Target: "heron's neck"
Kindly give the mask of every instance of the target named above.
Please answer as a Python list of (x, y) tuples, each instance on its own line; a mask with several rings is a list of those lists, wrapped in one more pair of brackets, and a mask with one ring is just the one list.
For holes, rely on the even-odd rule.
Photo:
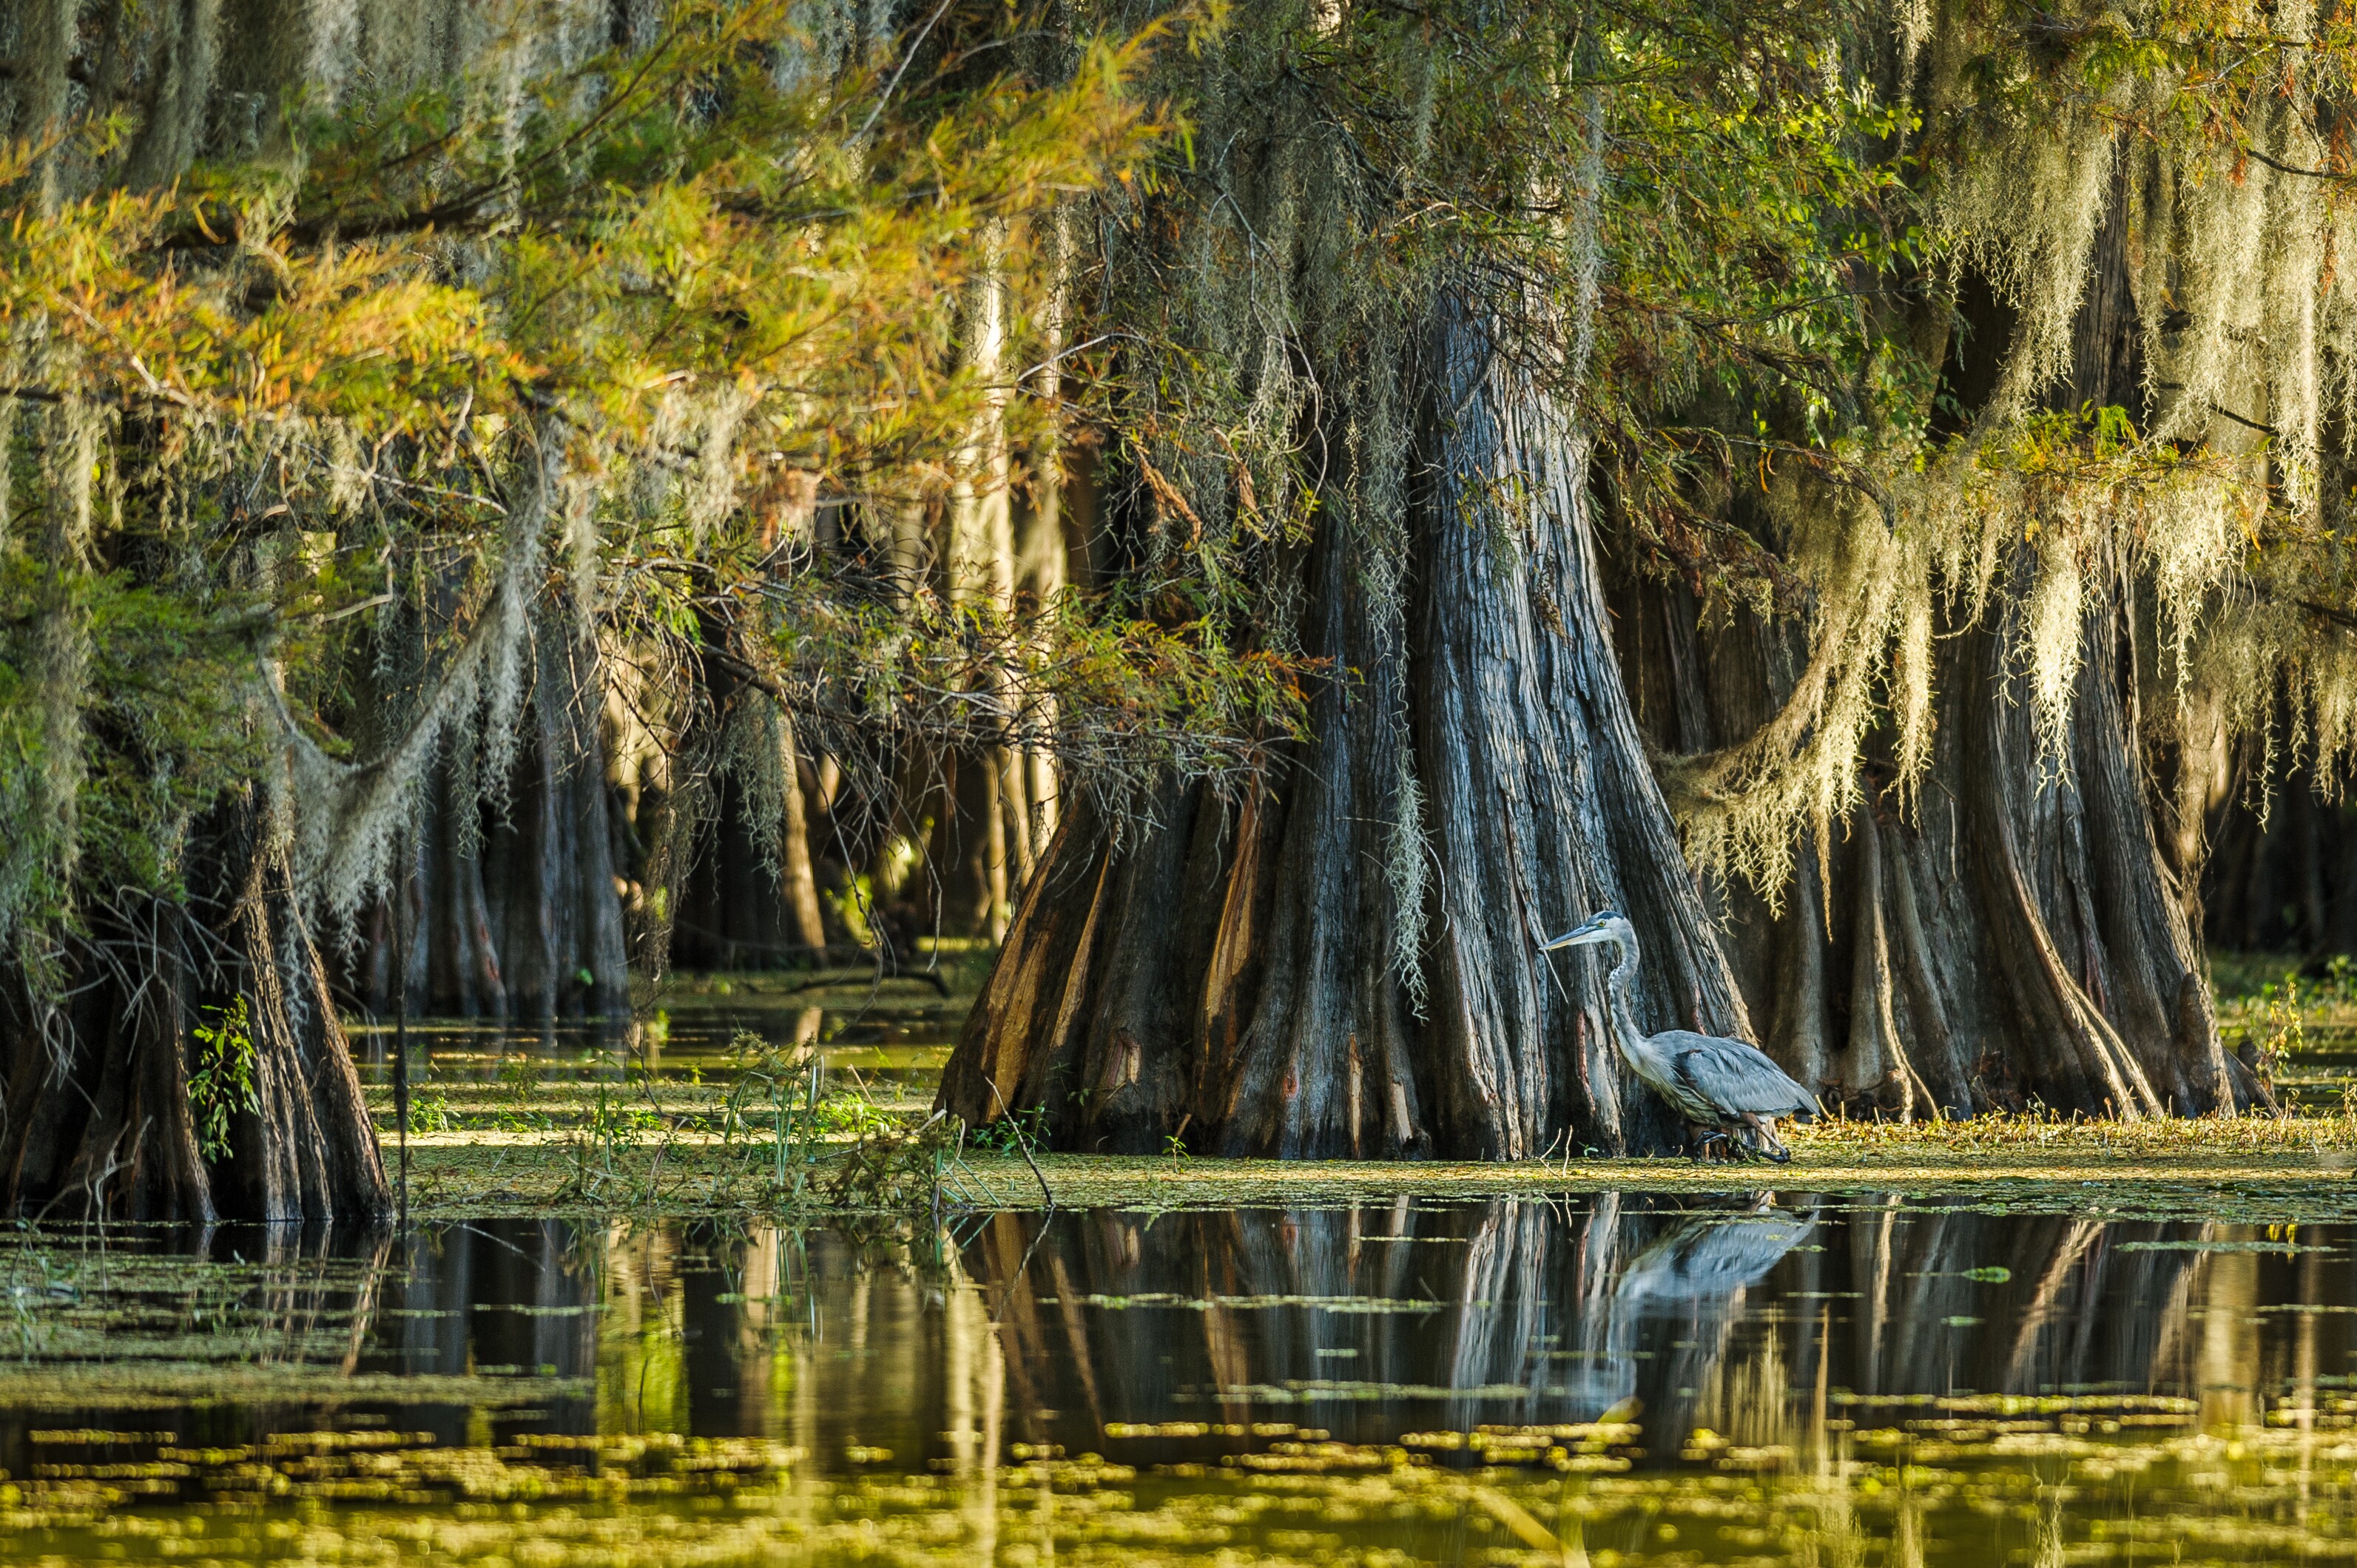
[(1608, 1007), (1614, 1036), (1621, 1053), (1632, 1067), (1641, 1058), (1647, 1039), (1639, 1026), (1631, 991), (1639, 961), (1639, 949), (1633, 935), (1614, 940), (1618, 957), (1607, 975)]

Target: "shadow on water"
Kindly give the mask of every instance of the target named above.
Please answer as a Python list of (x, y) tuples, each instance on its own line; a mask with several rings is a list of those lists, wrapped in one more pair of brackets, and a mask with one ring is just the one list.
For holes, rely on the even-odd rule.
[(1679, 1539), (1641, 1521), (1717, 1507), (1750, 1520), (1699, 1559), (1783, 1561), (1804, 1501), (1821, 1536), (1835, 1495), (1853, 1532), (1908, 1530), (1904, 1511), (1868, 1528), (1882, 1486), (1923, 1487), (1915, 1502), (1989, 1547), (2017, 1520), (2023, 1552), (2126, 1528), (2082, 1471), (2191, 1465), (2206, 1433), (2314, 1434), (2348, 1428), (2357, 1294), (2348, 1233), (1993, 1212), (1920, 1197), (1612, 1195), (1469, 1203), (1411, 1199), (1288, 1209), (980, 1215), (949, 1233), (494, 1219), (423, 1229), (402, 1240), (236, 1229), (111, 1234), (20, 1232), (0, 1240), (1, 1555), (78, 1551), (138, 1518), (156, 1540), (224, 1508), (328, 1503), (440, 1509), (485, 1495), (582, 1498), (625, 1509), (727, 1479), (730, 1498), (802, 1497), (791, 1554), (825, 1556), (826, 1520), (995, 1518), (1024, 1487), (1126, 1488), (1123, 1509), (1168, 1511), (1277, 1483), (1347, 1513), (1334, 1487), (1394, 1486), (1400, 1521), (1454, 1508), (1457, 1547), (1405, 1525), (1353, 1541), (1404, 1542), (1414, 1561), (1572, 1561), (1573, 1532), (1632, 1562)]

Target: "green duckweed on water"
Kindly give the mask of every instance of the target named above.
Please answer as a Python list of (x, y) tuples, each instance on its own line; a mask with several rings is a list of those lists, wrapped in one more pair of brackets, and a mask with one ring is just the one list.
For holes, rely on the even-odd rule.
[[(2187, 1430), (2189, 1413), (2119, 1434), (2135, 1402), (2089, 1401), (2032, 1417), (1939, 1417), (1819, 1434), (1798, 1450), (1746, 1448), (1697, 1430), (1673, 1474), (1638, 1473), (1627, 1455), (1643, 1435), (1634, 1425), (1492, 1426), (1364, 1446), (1277, 1425), (1240, 1455), (1146, 1465), (1119, 1455), (1135, 1442), (1113, 1434), (1106, 1455), (1027, 1448), (911, 1473), (881, 1452), (847, 1454), (837, 1474), (822, 1473), (801, 1449), (770, 1440), (529, 1437), (494, 1447), (442, 1448), (412, 1433), (288, 1434), (227, 1449), (182, 1446), (147, 1434), (45, 1431), (35, 1473), (0, 1492), (0, 1551), (30, 1560), (594, 1564), (763, 1563), (1885, 1563), (2340, 1561), (2357, 1554), (2357, 1450), (2347, 1409), (2331, 1406), (2278, 1424), (2209, 1434)], [(167, 1510), (140, 1505), (164, 1493), (194, 1499)], [(124, 1462), (118, 1453), (152, 1446), (154, 1457)]]

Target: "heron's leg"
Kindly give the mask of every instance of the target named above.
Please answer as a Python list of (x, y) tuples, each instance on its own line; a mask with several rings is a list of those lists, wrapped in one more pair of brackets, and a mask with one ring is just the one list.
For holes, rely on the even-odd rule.
[(1731, 1150), (1732, 1144), (1725, 1129), (1711, 1129), (1701, 1133), (1695, 1144), (1695, 1159), (1698, 1162), (1727, 1157), (1727, 1151), (1722, 1150), (1717, 1155), (1711, 1153), (1713, 1144), (1727, 1144)]

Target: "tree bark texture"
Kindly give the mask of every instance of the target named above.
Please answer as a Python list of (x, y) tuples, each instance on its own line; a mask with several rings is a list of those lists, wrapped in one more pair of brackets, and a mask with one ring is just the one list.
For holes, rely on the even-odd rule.
[[(326, 971), (293, 897), (285, 854), (268, 832), (263, 805), (249, 793), (223, 801), (195, 826), (186, 902), (146, 899), (106, 912), (88, 939), (72, 943), (73, 1001), (66, 1009), (35, 1010), (15, 979), (0, 1023), (8, 1114), (0, 1136), (0, 1203), (14, 1214), (64, 1219), (373, 1222), (389, 1215), (392, 1198), (351, 1057), (327, 984)], [(233, 1095), (226, 1144), (208, 1152), (190, 1090), (198, 1027), (222, 1027), (242, 998), (245, 1027), (225, 1047), (244, 1061), (253, 1093)]]
[(620, 875), (629, 868), (627, 837), (606, 781), (601, 723), (604, 694), (595, 647), (587, 632), (560, 607), (535, 625), (524, 725), (504, 788), (485, 798), (465, 759), (447, 755), (434, 768), (397, 883), (406, 886), (373, 908), (347, 983), (367, 1006), (384, 1012), (393, 997), (391, 921), (399, 904), (409, 1007), (418, 1014), (536, 1021), (626, 1012), (630, 991)]
[[(2265, 1091), (2220, 1046), (2200, 940), (2201, 813), (2210, 796), (2199, 722), (2148, 723), (2142, 689), (2158, 684), (2149, 653), (2151, 605), (2121, 559), (2081, 563), (2087, 592), (2069, 726), (2050, 755), (2032, 720), (2020, 614), (2040, 566), (2026, 546), (2007, 565), (1983, 620), (1937, 625), (1937, 733), (1928, 775), (1902, 802), (1886, 735), (1870, 736), (1859, 779), (1865, 801), (1820, 842), (1797, 844), (1795, 874), (1775, 905), (1739, 885), (1717, 890), (1731, 956), (1779, 1062), (1849, 1116), (1900, 1118), (2042, 1104), (2091, 1114), (2194, 1113), (2260, 1102)], [(1694, 753), (1738, 744), (1767, 724), (1790, 694), (1808, 653), (1796, 620), (1765, 623), (1744, 608), (1706, 617), (1691, 587), (1622, 569), (1614, 579), (1618, 636), (1648, 742), (1659, 753)], [(2073, 373), (2050, 393), (2058, 407), (2102, 406), (2143, 396), (2118, 191), (2073, 328)], [(2016, 321), (1987, 288), (1970, 277), (1957, 306), (1967, 329), (1950, 338), (1943, 385), (1953, 405), (1972, 411), (1994, 393)], [(1738, 487), (1729, 520), (1774, 548), (1779, 526)], [(2166, 755), (2146, 756), (2156, 734)]]
[[(1641, 747), (1611, 638), (1590, 530), (1587, 452), (1569, 413), (1521, 371), (1479, 312), (1454, 296), (1444, 300), (1437, 336), (1437, 407), (1432, 499), (1424, 528), (1429, 597), (1420, 669), (1419, 753), (1433, 807), (1441, 886), (1434, 1014), (1455, 1145), (1502, 1159), (1539, 1154), (1563, 1129), (1580, 1145), (1614, 1150), (1671, 1132), (1653, 1100), (1621, 1079), (1598, 962), (1557, 965), (1533, 957), (1539, 943), (1599, 908), (1617, 908), (1636, 922), (1644, 948), (1640, 1026), (1748, 1036), (1750, 1024)], [(1492, 498), (1512, 496), (1520, 505), (1494, 513)]]
[[(1777, 907), (1741, 885), (1717, 889), (1733, 964), (1766, 1029), (1764, 1046), (1790, 1071), (1854, 1118), (1956, 1115), (2040, 1103), (2090, 1113), (2194, 1113), (2258, 1101), (2261, 1089), (2220, 1046), (2188, 895), (2163, 845), (2174, 802), (2149, 800), (2133, 704), (2133, 639), (2119, 592), (2097, 593), (2083, 622), (2081, 677), (2061, 755), (2043, 755), (2032, 716), (2010, 591), (1985, 625), (1941, 628), (1941, 722), (1927, 778), (1905, 803), (1890, 789), (1891, 759), (1870, 749), (1860, 772), (1865, 800), (1818, 846), (1803, 839)], [(1649, 743), (1660, 751), (1712, 749), (1750, 735), (1788, 693), (1799, 654), (1784, 634), (1744, 612), (1702, 626), (1682, 585), (1622, 579), (1615, 584), (1618, 620)]]
[[(1742, 1033), (1745, 1013), (1643, 755), (1614, 659), (1587, 530), (1585, 454), (1572, 420), (1502, 353), (1477, 307), (1451, 300), (1432, 325), (1433, 408), (1419, 464), (1432, 474), (1412, 507), (1414, 585), (1398, 636), (1371, 599), (1365, 533), (1333, 521), (1286, 564), (1308, 606), (1304, 645), (1355, 678), (1328, 682), (1312, 700), (1310, 739), (1265, 789), (1226, 801), (1201, 787), (1168, 787), (1146, 825), (1114, 832), (1085, 800), (1069, 807), (946, 1073), (939, 1103), (976, 1125), (1034, 1108), (1059, 1147), (1157, 1151), (1168, 1139), (1217, 1154), (1317, 1157), (1424, 1154), (1512, 1159), (1555, 1149), (1660, 1147), (1672, 1130), (1610, 1054), (1599, 971), (1579, 960), (1548, 968), (1538, 943), (1607, 904), (1631, 914), (1647, 943), (1646, 1023)], [(1434, 874), (1407, 957), (1422, 982), (1420, 998), (1398, 959), (1399, 904), (1388, 875), (1408, 775), (1431, 806), (1411, 826)]]

